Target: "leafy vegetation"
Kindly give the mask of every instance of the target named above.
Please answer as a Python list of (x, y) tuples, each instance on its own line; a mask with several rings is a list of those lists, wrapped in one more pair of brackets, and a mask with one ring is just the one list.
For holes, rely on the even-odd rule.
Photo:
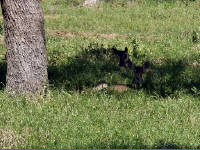
[[(49, 93), (44, 96), (29, 97), (27, 96), (14, 98), (4, 93), (6, 68), (5, 55), (5, 44), (3, 40), (3, 32), (0, 33), (0, 110), (0, 148), (199, 148), (200, 122), (199, 97), (200, 73), (199, 32), (200, 20), (199, 7), (200, 1), (177, 1), (158, 1), (154, 0), (148, 1), (144, 0), (128, 1), (122, 0), (118, 1), (113, 0), (90, 7), (80, 7), (83, 1), (79, 0), (74, 1), (62, 0), (43, 0), (42, 5), (44, 10), (46, 23), (46, 40), (48, 55), (48, 68), (50, 88)], [(121, 84), (134, 84), (134, 73), (130, 70), (119, 66), (119, 58), (112, 54), (112, 47), (123, 50), (128, 47), (131, 60), (137, 65), (141, 65), (146, 61), (151, 62), (150, 71), (143, 75), (143, 87), (139, 89), (131, 89), (126, 92), (119, 93), (108, 89), (97, 91), (91, 90), (101, 81), (106, 81), (108, 85)]]

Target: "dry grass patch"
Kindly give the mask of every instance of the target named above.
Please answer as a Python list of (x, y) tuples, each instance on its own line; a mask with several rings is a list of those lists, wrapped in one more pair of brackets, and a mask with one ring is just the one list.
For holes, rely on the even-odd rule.
[[(127, 35), (122, 35), (115, 33), (108, 34), (100, 33), (84, 32), (72, 32), (68, 31), (50, 30), (47, 29), (47, 32), (51, 34), (49, 35), (56, 36), (70, 38), (74, 38), (78, 36), (79, 37), (87, 38), (90, 37), (97, 37), (110, 40), (114, 40), (116, 38), (126, 38), (129, 36)], [(135, 38), (142, 39), (157, 39), (162, 38), (158, 35), (139, 35), (134, 37), (137, 37)]]
[(110, 40), (120, 37), (128, 37), (124, 35), (115, 34), (117, 33), (107, 34), (93, 33), (89, 32), (85, 33), (87, 32), (75, 32), (65, 31), (51, 30), (47, 30), (47, 32), (54, 36), (59, 36), (69, 38), (74, 38), (78, 36), (79, 37), (87, 38), (90, 37), (99, 37), (105, 39), (112, 39)]

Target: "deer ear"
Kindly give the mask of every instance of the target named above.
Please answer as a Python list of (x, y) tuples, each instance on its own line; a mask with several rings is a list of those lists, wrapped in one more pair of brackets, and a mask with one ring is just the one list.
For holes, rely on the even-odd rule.
[(125, 48), (125, 52), (128, 52), (128, 48), (126, 46)]

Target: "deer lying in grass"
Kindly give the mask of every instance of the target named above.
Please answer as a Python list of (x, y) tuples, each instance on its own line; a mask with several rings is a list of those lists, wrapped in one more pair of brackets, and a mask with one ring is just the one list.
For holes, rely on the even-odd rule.
[[(135, 66), (131, 61), (129, 58), (128, 49), (126, 46), (124, 51), (117, 50), (116, 48), (112, 48), (113, 51), (115, 55), (119, 56), (120, 60), (119, 65), (120, 67), (124, 67), (127, 68), (127, 67), (133, 71), (135, 75), (133, 80), (134, 80), (135, 83), (137, 88), (139, 89), (142, 82), (142, 75), (146, 72), (150, 65), (150, 63), (149, 62), (145, 62), (142, 66)], [(96, 91), (108, 88), (109, 89), (120, 92), (126, 91), (133, 87), (131, 85), (123, 84), (119, 84), (108, 86), (108, 84), (104, 81), (102, 81), (98, 83), (96, 87), (93, 88), (93, 90), (97, 90)]]
[(102, 81), (98, 83), (93, 89), (95, 91), (103, 90), (104, 89), (108, 89), (113, 90), (118, 92), (122, 92), (127, 91), (133, 87), (131, 85), (123, 84), (117, 84), (109, 86), (105, 81)]
[(120, 61), (119, 66), (127, 67), (133, 71), (135, 75), (134, 80), (135, 84), (136, 82), (136, 87), (139, 88), (140, 88), (140, 85), (142, 81), (142, 75), (146, 72), (150, 65), (150, 63), (148, 61), (146, 62), (141, 66), (135, 66), (131, 61), (129, 58), (128, 49), (126, 46), (124, 51), (117, 50), (116, 48), (112, 48), (113, 52), (120, 57)]

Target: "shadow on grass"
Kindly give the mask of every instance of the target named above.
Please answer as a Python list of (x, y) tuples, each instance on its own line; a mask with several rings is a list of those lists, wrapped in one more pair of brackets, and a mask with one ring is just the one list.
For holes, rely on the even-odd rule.
[(120, 69), (117, 64), (117, 60), (111, 52), (112, 51), (105, 49), (101, 48), (99, 49), (86, 50), (79, 55), (72, 58), (67, 58), (66, 57), (67, 61), (57, 65), (49, 65), (48, 68), (49, 78), (50, 82), (50, 86), (57, 88), (63, 88), (69, 90), (81, 90), (84, 88), (90, 88), (94, 86), (97, 82), (102, 81), (111, 82), (115, 80), (110, 78), (119, 78), (121, 77), (126, 74), (124, 71), (120, 73)]
[(129, 149), (195, 149), (200, 147), (200, 146), (192, 146), (184, 145), (174, 142), (166, 142), (163, 140), (158, 141), (158, 142), (151, 146), (145, 144), (145, 142), (140, 139), (137, 139), (132, 142), (129, 141), (129, 143), (124, 143), (114, 142), (111, 144), (110, 145), (106, 144), (98, 144), (98, 142), (93, 145), (90, 145), (85, 147), (81, 146), (77, 146), (76, 148), (91, 149), (95, 148), (98, 149)]
[(189, 64), (189, 63), (184, 60), (178, 60), (176, 61), (172, 60), (168, 60), (161, 65), (155, 65), (157, 64), (152, 65), (152, 67), (154, 71), (152, 74), (147, 74), (143, 84), (144, 84), (144, 88), (150, 93), (154, 93), (164, 97), (173, 94), (177, 91), (183, 90), (189, 92), (189, 93), (194, 92), (193, 89), (198, 89), (199, 89), (200, 81), (200, 69), (197, 67), (190, 65)]
[[(85, 88), (90, 88), (94, 87), (97, 83), (101, 81), (105, 81), (109, 84), (133, 84), (134, 87), (134, 76), (133, 72), (128, 69), (119, 67), (119, 59), (112, 53), (111, 49), (107, 49), (100, 47), (101, 48), (89, 49), (85, 49), (83, 52), (76, 56), (67, 58), (61, 53), (62, 58), (64, 58), (59, 64), (55, 64), (51, 59), (48, 68), (50, 87), (58, 89), (65, 89), (71, 91), (78, 90), (82, 90)], [(153, 62), (152, 60), (151, 63), (152, 63), (151, 68), (154, 72), (144, 73), (143, 88), (148, 94), (155, 94), (164, 97), (176, 93), (176, 91), (184, 90), (188, 92), (198, 94), (200, 82), (200, 70), (198, 66), (189, 65), (189, 63), (184, 60), (167, 60), (160, 65)], [(3, 90), (5, 88), (6, 78), (6, 62), (1, 60), (0, 65), (0, 90)], [(59, 60), (60, 56), (56, 56), (56, 59)]]
[[(90, 88), (94, 86), (101, 81), (105, 81), (109, 84), (133, 84), (134, 87), (134, 75), (132, 71), (127, 68), (121, 68), (118, 66), (119, 62), (119, 58), (112, 53), (111, 49), (107, 49), (100, 47), (101, 48), (90, 49), (86, 49), (78, 55), (74, 57), (68, 58), (62, 63), (58, 65), (53, 65), (54, 62), (50, 62), (52, 65), (49, 65), (48, 69), (49, 75), (50, 85), (55, 88), (63, 88), (69, 90), (82, 90), (85, 88)], [(177, 91), (182, 90), (186, 90), (187, 92), (191, 92), (191, 89), (198, 89), (200, 82), (200, 71), (198, 67), (191, 66), (184, 60), (167, 60), (161, 64), (157, 64), (152, 60), (151, 68), (154, 72), (145, 73), (143, 77), (143, 88), (147, 93), (151, 94), (155, 94), (164, 97), (173, 94)]]

